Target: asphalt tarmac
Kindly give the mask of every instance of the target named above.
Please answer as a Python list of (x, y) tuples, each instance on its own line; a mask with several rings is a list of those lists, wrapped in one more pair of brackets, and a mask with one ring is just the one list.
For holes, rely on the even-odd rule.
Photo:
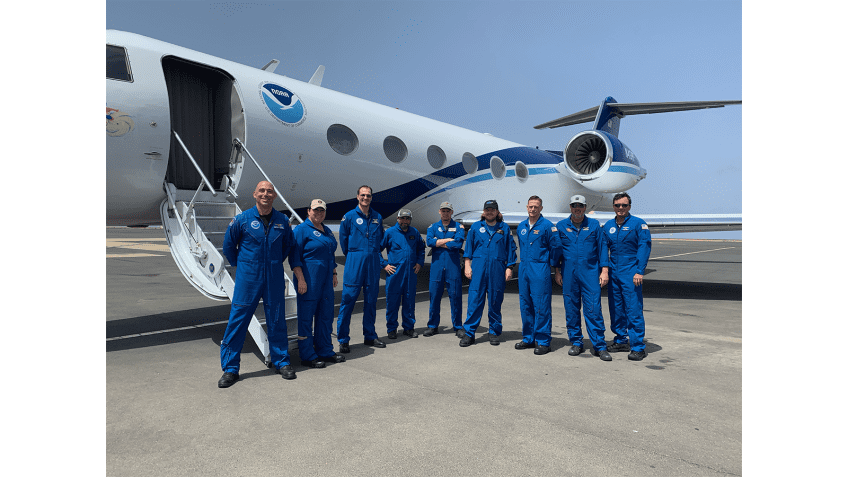
[[(360, 303), (352, 317), (351, 350), (346, 362), (313, 370), (300, 365), (296, 345), (290, 348), (298, 379), (288, 382), (265, 367), (249, 336), (242, 354), (241, 380), (229, 389), (216, 388), (220, 374), (219, 348), (230, 305), (205, 298), (184, 279), (170, 256), (162, 229), (107, 228), (106, 415), (106, 475), (123, 476), (150, 475), (423, 475), (742, 475), (742, 241), (654, 240), (643, 292), (648, 357), (640, 362), (628, 361), (625, 353), (613, 353), (613, 362), (604, 362), (586, 352), (576, 357), (569, 356), (561, 288), (554, 283), (552, 353), (542, 356), (513, 348), (521, 340), (517, 280), (510, 281), (505, 292), (502, 343), (493, 347), (487, 342), (485, 312), (476, 344), (462, 349), (450, 329), (450, 309), (446, 292), (442, 302), (440, 334), (430, 337), (387, 339), (383, 289), (378, 304), (377, 331), (388, 346), (379, 350), (362, 344)], [(424, 333), (428, 314), (429, 257), (419, 277), (416, 311), (418, 333)], [(601, 308), (609, 328), (605, 289)], [(467, 294), (467, 281), (463, 295), (463, 321)], [(336, 289), (337, 310), (342, 286)]]

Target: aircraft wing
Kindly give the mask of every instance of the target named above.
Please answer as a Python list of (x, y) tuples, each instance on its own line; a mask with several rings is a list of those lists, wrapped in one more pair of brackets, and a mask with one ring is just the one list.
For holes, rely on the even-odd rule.
[[(742, 214), (641, 214), (636, 215), (646, 222), (651, 230), (652, 234), (731, 231), (742, 230)], [(460, 213), (453, 216), (454, 220), (467, 227), (480, 219), (482, 211), (471, 211)], [(528, 217), (526, 213), (512, 212), (502, 212), (505, 221), (511, 228), (515, 228)], [(586, 215), (597, 220), (603, 225), (607, 221), (613, 218), (615, 214), (610, 212), (592, 212)], [(555, 223), (569, 217), (570, 213), (554, 213), (546, 214), (542, 213), (544, 217)]]

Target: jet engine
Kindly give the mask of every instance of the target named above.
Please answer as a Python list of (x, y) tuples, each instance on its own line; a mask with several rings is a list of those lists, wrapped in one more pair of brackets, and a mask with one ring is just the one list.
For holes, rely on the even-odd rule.
[(618, 192), (629, 189), (646, 176), (646, 172), (640, 165), (637, 158), (630, 149), (615, 136), (605, 131), (599, 130), (588, 130), (575, 135), (569, 142), (564, 151), (564, 163), (567, 173), (584, 187), (593, 191), (605, 193)]

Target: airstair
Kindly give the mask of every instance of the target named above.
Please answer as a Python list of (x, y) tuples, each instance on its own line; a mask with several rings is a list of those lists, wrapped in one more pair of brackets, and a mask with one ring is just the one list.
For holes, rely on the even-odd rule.
[[(223, 241), (229, 222), (242, 211), (235, 201), (238, 196), (235, 189), (243, 168), (245, 155), (252, 160), (267, 181), (272, 182), (239, 139), (234, 139), (230, 165), (230, 173), (223, 178), (220, 190), (215, 190), (175, 131), (174, 136), (199, 173), (202, 180), (196, 191), (177, 189), (172, 183), (164, 182), (166, 198), (160, 206), (160, 213), (171, 253), (178, 267), (189, 282), (207, 297), (217, 300), (231, 300), (233, 296), (235, 271), (223, 256)], [(287, 274), (285, 280), (285, 316), (290, 341), (296, 341), (297, 333), (296, 289)], [(249, 325), (249, 332), (264, 356), (265, 364), (271, 367), (270, 350), (267, 334), (254, 314)], [(303, 222), (285, 200), (279, 196), (293, 217)]]

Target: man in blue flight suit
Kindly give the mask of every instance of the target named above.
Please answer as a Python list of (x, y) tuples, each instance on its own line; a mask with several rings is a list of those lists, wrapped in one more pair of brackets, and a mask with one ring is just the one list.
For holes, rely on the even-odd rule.
[(271, 207), (277, 195), (272, 184), (267, 181), (260, 181), (253, 194), (257, 206), (241, 213), (230, 222), (224, 238), (223, 252), (230, 264), (237, 267), (231, 310), (227, 327), (221, 342), (221, 363), (224, 373), (218, 383), (219, 388), (229, 387), (239, 379), (240, 354), (251, 319), (258, 305), (259, 299), (263, 299), (270, 350), (270, 358), (277, 372), (285, 379), (295, 379), (296, 375), (290, 363), (287, 327), (285, 317), (285, 275), (283, 262), (290, 252), (293, 242), (293, 236), (287, 217)]
[(378, 338), (375, 327), (376, 319), (376, 309), (382, 256), (380, 248), (384, 233), (381, 214), (369, 207), (372, 200), (372, 188), (364, 184), (357, 191), (358, 206), (343, 216), (339, 230), (339, 241), (342, 251), (346, 256), (344, 270), (342, 298), (337, 323), (337, 336), (341, 353), (350, 353), (350, 321), (353, 308), (361, 290), (364, 296), (363, 323), (364, 345), (385, 348), (385, 343)]
[(442, 202), (439, 211), (441, 220), (428, 227), (427, 232), (426, 244), (431, 248), (432, 257), (429, 288), (430, 302), (428, 328), (424, 333), (425, 338), (439, 333), (441, 299), (446, 284), (450, 302), (453, 330), (457, 337), (461, 338), (464, 334), (461, 315), (462, 301), (461, 253), (465, 235), (464, 228), (452, 220), (453, 208), (450, 202)]
[(411, 226), (411, 211), (407, 209), (400, 209), (397, 218), (397, 224), (386, 231), (381, 244), (381, 250), (386, 249), (388, 260), (381, 260), (381, 264), (387, 273), (386, 284), (386, 323), (389, 339), (397, 339), (398, 311), (402, 301), (402, 321), (403, 335), (416, 339), (419, 335), (414, 331), (415, 317), (415, 300), (417, 281), (417, 275), (424, 263), (424, 256), (425, 246), (420, 234), (417, 229)]
[[(604, 238), (601, 249), (601, 256), (609, 255), (610, 272), (608, 297), (611, 329), (615, 335), (614, 343), (607, 348), (614, 352), (628, 350), (628, 336), (630, 353), (628, 359), (638, 361), (646, 357), (644, 340), (645, 329), (642, 288), (643, 278), (651, 250), (651, 236), (647, 224), (640, 218), (630, 215), (631, 199), (627, 193), (622, 192), (615, 195), (613, 201), (616, 217), (603, 225)], [(606, 278), (604, 270), (600, 278)]]
[(547, 219), (542, 216), (542, 199), (536, 195), (529, 197), (527, 205), (528, 218), (520, 223), (517, 230), (521, 259), (519, 267), (519, 300), (522, 323), (522, 340), (514, 346), (518, 350), (533, 348), (535, 343), (534, 355), (544, 355), (550, 351), (552, 321), (551, 312), (551, 300), (552, 290), (550, 277), (553, 257), (556, 251), (556, 227)]
[(556, 268), (555, 277), (556, 282), (563, 287), (563, 298), (568, 336), (572, 346), (568, 353), (571, 357), (579, 355), (584, 351), (581, 321), (581, 301), (588, 334), (593, 346), (592, 354), (604, 361), (613, 360), (608, 352), (604, 336), (605, 330), (601, 308), (601, 288), (607, 284), (608, 256), (600, 254), (601, 244), (604, 238), (599, 221), (585, 216), (586, 200), (582, 195), (573, 195), (570, 201), (571, 216), (556, 223), (558, 248), (554, 264)]
[(469, 286), (467, 316), (464, 326), (464, 334), (458, 346), (465, 347), (475, 343), (475, 332), (481, 321), (483, 308), (488, 295), (489, 343), (497, 346), (502, 329), (501, 308), (504, 296), (505, 283), (512, 278), (512, 267), (516, 262), (516, 245), (508, 225), (504, 223), (495, 200), (490, 200), (485, 202), (481, 220), (474, 223), (468, 233), (465, 251), (465, 274), (471, 281)]

